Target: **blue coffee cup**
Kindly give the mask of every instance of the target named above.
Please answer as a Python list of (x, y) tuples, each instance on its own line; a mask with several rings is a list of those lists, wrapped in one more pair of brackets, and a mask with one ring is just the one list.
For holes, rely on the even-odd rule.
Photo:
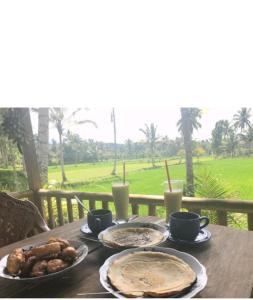
[(173, 239), (177, 240), (177, 239), (189, 241), (194, 241), (198, 235), (201, 229), (205, 227), (209, 224), (209, 218), (205, 216), (201, 216), (195, 213), (191, 212), (175, 212), (170, 214), (170, 232)]
[(87, 222), (90, 229), (93, 233), (97, 234), (102, 231), (111, 226), (112, 226), (112, 212), (109, 210), (102, 209), (98, 209), (96, 210), (91, 210), (87, 215)]

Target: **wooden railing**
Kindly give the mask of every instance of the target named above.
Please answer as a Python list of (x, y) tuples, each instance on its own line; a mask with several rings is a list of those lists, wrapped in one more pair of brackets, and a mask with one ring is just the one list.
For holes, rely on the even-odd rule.
[(28, 190), (26, 191), (18, 192), (14, 192), (8, 193), (12, 196), (18, 199), (31, 199), (32, 201), (33, 197), (34, 194), (32, 190)]
[[(42, 213), (44, 217), (48, 222), (48, 225), (52, 228), (59, 225), (62, 225), (67, 222), (72, 222), (76, 219), (84, 217), (86, 213), (81, 205), (75, 201), (74, 197), (76, 194), (86, 207), (90, 209), (101, 208), (107, 209), (113, 205), (113, 198), (111, 193), (72, 192), (66, 191), (39, 190), (39, 192), (34, 195), (35, 201)], [(227, 226), (228, 224), (228, 213), (230, 212), (247, 214), (247, 218), (248, 230), (253, 230), (253, 201), (214, 199), (193, 198), (183, 197), (182, 203), (182, 207), (190, 211), (198, 212), (200, 215), (202, 210), (215, 211), (217, 212), (217, 224)], [(135, 215), (139, 215), (140, 206), (145, 206), (147, 209), (147, 215), (157, 215), (158, 208), (164, 206), (163, 196), (153, 195), (146, 195), (130, 194), (129, 200), (131, 208), (131, 213)]]

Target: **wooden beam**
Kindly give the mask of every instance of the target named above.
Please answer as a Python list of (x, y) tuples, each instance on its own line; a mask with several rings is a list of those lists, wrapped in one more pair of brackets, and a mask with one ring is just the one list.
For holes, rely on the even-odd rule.
[[(191, 210), (200, 209), (226, 211), (242, 213), (253, 213), (253, 200), (238, 200), (216, 199), (211, 199), (191, 197), (183, 197), (182, 202), (182, 207)], [(59, 196), (64, 197), (77, 195), (79, 197), (90, 200), (106, 201), (113, 202), (113, 198), (111, 193), (100, 193), (84, 192), (80, 192), (52, 190), (48, 190), (40, 189), (39, 192), (41, 195), (50, 196)], [(129, 194), (129, 204), (135, 204), (139, 205), (141, 204), (146, 205), (153, 204), (157, 206), (164, 206), (164, 201), (163, 196), (155, 195), (149, 195)]]
[(32, 196), (33, 196), (33, 192), (32, 190), (26, 190), (28, 191), (14, 192), (7, 193), (10, 195), (15, 198), (20, 199), (28, 198)]

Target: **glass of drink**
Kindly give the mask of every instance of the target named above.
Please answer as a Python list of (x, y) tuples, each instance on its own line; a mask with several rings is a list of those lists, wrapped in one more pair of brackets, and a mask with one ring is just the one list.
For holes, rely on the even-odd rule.
[(183, 192), (183, 180), (171, 180), (171, 191), (167, 180), (164, 184), (165, 189), (164, 190), (164, 201), (166, 212), (166, 223), (170, 222), (169, 221), (169, 216), (172, 212), (176, 212), (180, 211), (181, 207), (182, 198)]
[(114, 182), (116, 183), (112, 183), (112, 192), (115, 206), (116, 214), (116, 219), (119, 220), (123, 220), (127, 222), (128, 220), (128, 214), (129, 194), (129, 186), (128, 182), (122, 183), (124, 182)]

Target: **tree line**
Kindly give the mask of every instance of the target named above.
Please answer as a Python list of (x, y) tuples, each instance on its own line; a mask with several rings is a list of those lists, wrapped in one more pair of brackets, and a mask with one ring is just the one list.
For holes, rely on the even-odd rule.
[(212, 146), (212, 151), (215, 156), (228, 156), (232, 157), (237, 156), (248, 156), (252, 154), (253, 132), (253, 128), (251, 118), (251, 108), (242, 108), (236, 112), (231, 120), (227, 120), (223, 119), (216, 122), (215, 127), (212, 132), (212, 140), (211, 138)]
[[(132, 141), (131, 139), (127, 139), (124, 143), (117, 143), (117, 160), (145, 159), (149, 159), (151, 166), (155, 166), (155, 161), (167, 157), (177, 157), (183, 160), (185, 152), (182, 137), (178, 137), (174, 139), (169, 139), (167, 135), (159, 138), (159, 140), (155, 142), (155, 146), (150, 149), (146, 139), (136, 142)], [(68, 131), (63, 139), (64, 147), (64, 162), (68, 164), (91, 163), (102, 162), (110, 160), (114, 160), (114, 143), (109, 143), (98, 141), (91, 139), (82, 139), (78, 134)], [(201, 156), (205, 154), (207, 155), (211, 154), (211, 144), (206, 140), (201, 141), (193, 141), (194, 156)], [(56, 140), (53, 139), (49, 145), (49, 165), (60, 165), (59, 154), (59, 145)]]

